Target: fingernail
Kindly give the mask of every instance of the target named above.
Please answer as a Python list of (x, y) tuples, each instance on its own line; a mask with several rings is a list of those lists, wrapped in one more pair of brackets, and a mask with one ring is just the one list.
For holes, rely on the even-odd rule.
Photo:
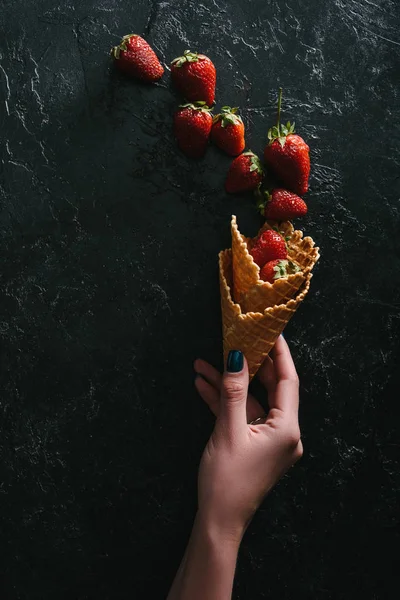
[(243, 368), (244, 361), (242, 352), (238, 350), (231, 350), (228, 355), (227, 364), (227, 371), (233, 373), (240, 372)]

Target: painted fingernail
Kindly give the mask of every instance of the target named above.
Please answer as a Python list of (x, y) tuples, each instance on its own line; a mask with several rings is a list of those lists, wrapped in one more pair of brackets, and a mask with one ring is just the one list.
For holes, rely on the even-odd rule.
[(231, 373), (236, 373), (240, 372), (243, 368), (244, 361), (242, 352), (238, 350), (231, 350), (228, 355), (227, 364), (227, 371)]

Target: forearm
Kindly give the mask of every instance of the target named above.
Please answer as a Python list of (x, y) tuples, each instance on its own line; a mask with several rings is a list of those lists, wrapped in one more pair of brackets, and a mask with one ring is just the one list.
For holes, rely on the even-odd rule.
[(187, 549), (167, 600), (211, 600), (230, 600), (231, 596), (237, 557), (240, 541), (240, 537), (227, 536), (204, 521), (197, 514)]
[(181, 591), (182, 579), (186, 563), (188, 551), (188, 547), (187, 547), (175, 577), (171, 588), (168, 595), (167, 600), (180, 600), (181, 596)]

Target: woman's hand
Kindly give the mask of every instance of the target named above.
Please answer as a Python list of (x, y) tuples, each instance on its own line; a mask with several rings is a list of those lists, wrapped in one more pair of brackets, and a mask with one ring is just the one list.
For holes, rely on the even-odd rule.
[(186, 552), (167, 599), (169, 600), (229, 600), (231, 596), (237, 555), (242, 536), (248, 524), (263, 498), (278, 480), (302, 456), (302, 447), (298, 422), (298, 377), (286, 342), (280, 336), (271, 354), (271, 358), (267, 358), (259, 371), (259, 378), (268, 391), (269, 412), (267, 416), (258, 402), (248, 394), (248, 368), (242, 353), (234, 351), (229, 354), (226, 372), (222, 376), (209, 364), (201, 360), (195, 362), (197, 389), (216, 417), (215, 426), (202, 457), (199, 474), (199, 504), (198, 511)]
[[(269, 411), (267, 415), (255, 398), (248, 394), (249, 377), (247, 363), (241, 352), (232, 351), (228, 359), (227, 371), (222, 375), (202, 359), (195, 362), (196, 377), (196, 388), (216, 417), (215, 427), (203, 454), (199, 474), (199, 504), (198, 519), (211, 531), (239, 542), (254, 513), (267, 493), (283, 475), (302, 455), (302, 446), (298, 421), (299, 387), (298, 378), (288, 345), (280, 335), (273, 350), (260, 369), (258, 375), (268, 393)], [(261, 416), (261, 423), (250, 424)]]

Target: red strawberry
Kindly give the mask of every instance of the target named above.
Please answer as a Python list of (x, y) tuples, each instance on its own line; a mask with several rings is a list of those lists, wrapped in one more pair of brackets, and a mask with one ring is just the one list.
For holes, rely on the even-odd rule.
[(309, 147), (301, 137), (294, 133), (294, 124), (287, 123), (286, 126), (280, 124), (280, 114), (281, 108), (282, 88), (279, 88), (278, 111), (277, 125), (270, 129), (268, 133), (269, 144), (265, 147), (264, 154), (264, 161), (276, 174), (284, 183), (286, 187), (297, 194), (301, 195), (306, 193), (308, 189), (308, 181), (310, 170), (310, 166)]
[(220, 149), (233, 156), (239, 155), (245, 149), (244, 129), (244, 125), (241, 117), (236, 114), (238, 109), (227, 106), (221, 108), (221, 114), (216, 115), (213, 119), (213, 124), (211, 134), (211, 139)]
[(192, 158), (201, 158), (205, 153), (212, 126), (212, 117), (210, 113), (211, 109), (202, 102), (198, 102), (194, 104), (185, 104), (180, 106), (174, 117), (174, 132), (180, 149), (188, 156)]
[(148, 82), (153, 82), (161, 78), (165, 70), (160, 63), (155, 53), (147, 42), (141, 37), (135, 34), (131, 34), (123, 37), (120, 44), (112, 49), (111, 53), (114, 57), (116, 66), (122, 71), (139, 79)]
[(192, 102), (203, 101), (210, 107), (214, 102), (216, 78), (216, 70), (214, 65), (208, 57), (202, 54), (193, 53), (186, 49), (184, 55), (173, 60), (171, 64), (171, 77), (173, 82), (180, 93), (188, 100)]
[(303, 216), (307, 213), (307, 206), (303, 199), (297, 195), (287, 190), (280, 188), (274, 188), (271, 193), (264, 192), (265, 197), (265, 201), (262, 201), (257, 205), (262, 215), (268, 220), (284, 221)]
[(300, 270), (298, 266), (294, 263), (292, 261), (276, 259), (268, 262), (264, 265), (260, 271), (260, 279), (270, 283), (274, 283), (277, 279), (282, 278), (287, 278), (289, 274), (295, 273)]
[(287, 248), (285, 240), (280, 233), (272, 229), (270, 229), (263, 232), (258, 238), (249, 252), (253, 258), (254, 262), (260, 267), (262, 267), (268, 262), (277, 259), (287, 259)]
[(239, 193), (254, 190), (261, 184), (263, 177), (263, 170), (259, 159), (252, 151), (248, 151), (235, 158), (232, 162), (227, 175), (225, 183), (225, 188), (228, 193)]

